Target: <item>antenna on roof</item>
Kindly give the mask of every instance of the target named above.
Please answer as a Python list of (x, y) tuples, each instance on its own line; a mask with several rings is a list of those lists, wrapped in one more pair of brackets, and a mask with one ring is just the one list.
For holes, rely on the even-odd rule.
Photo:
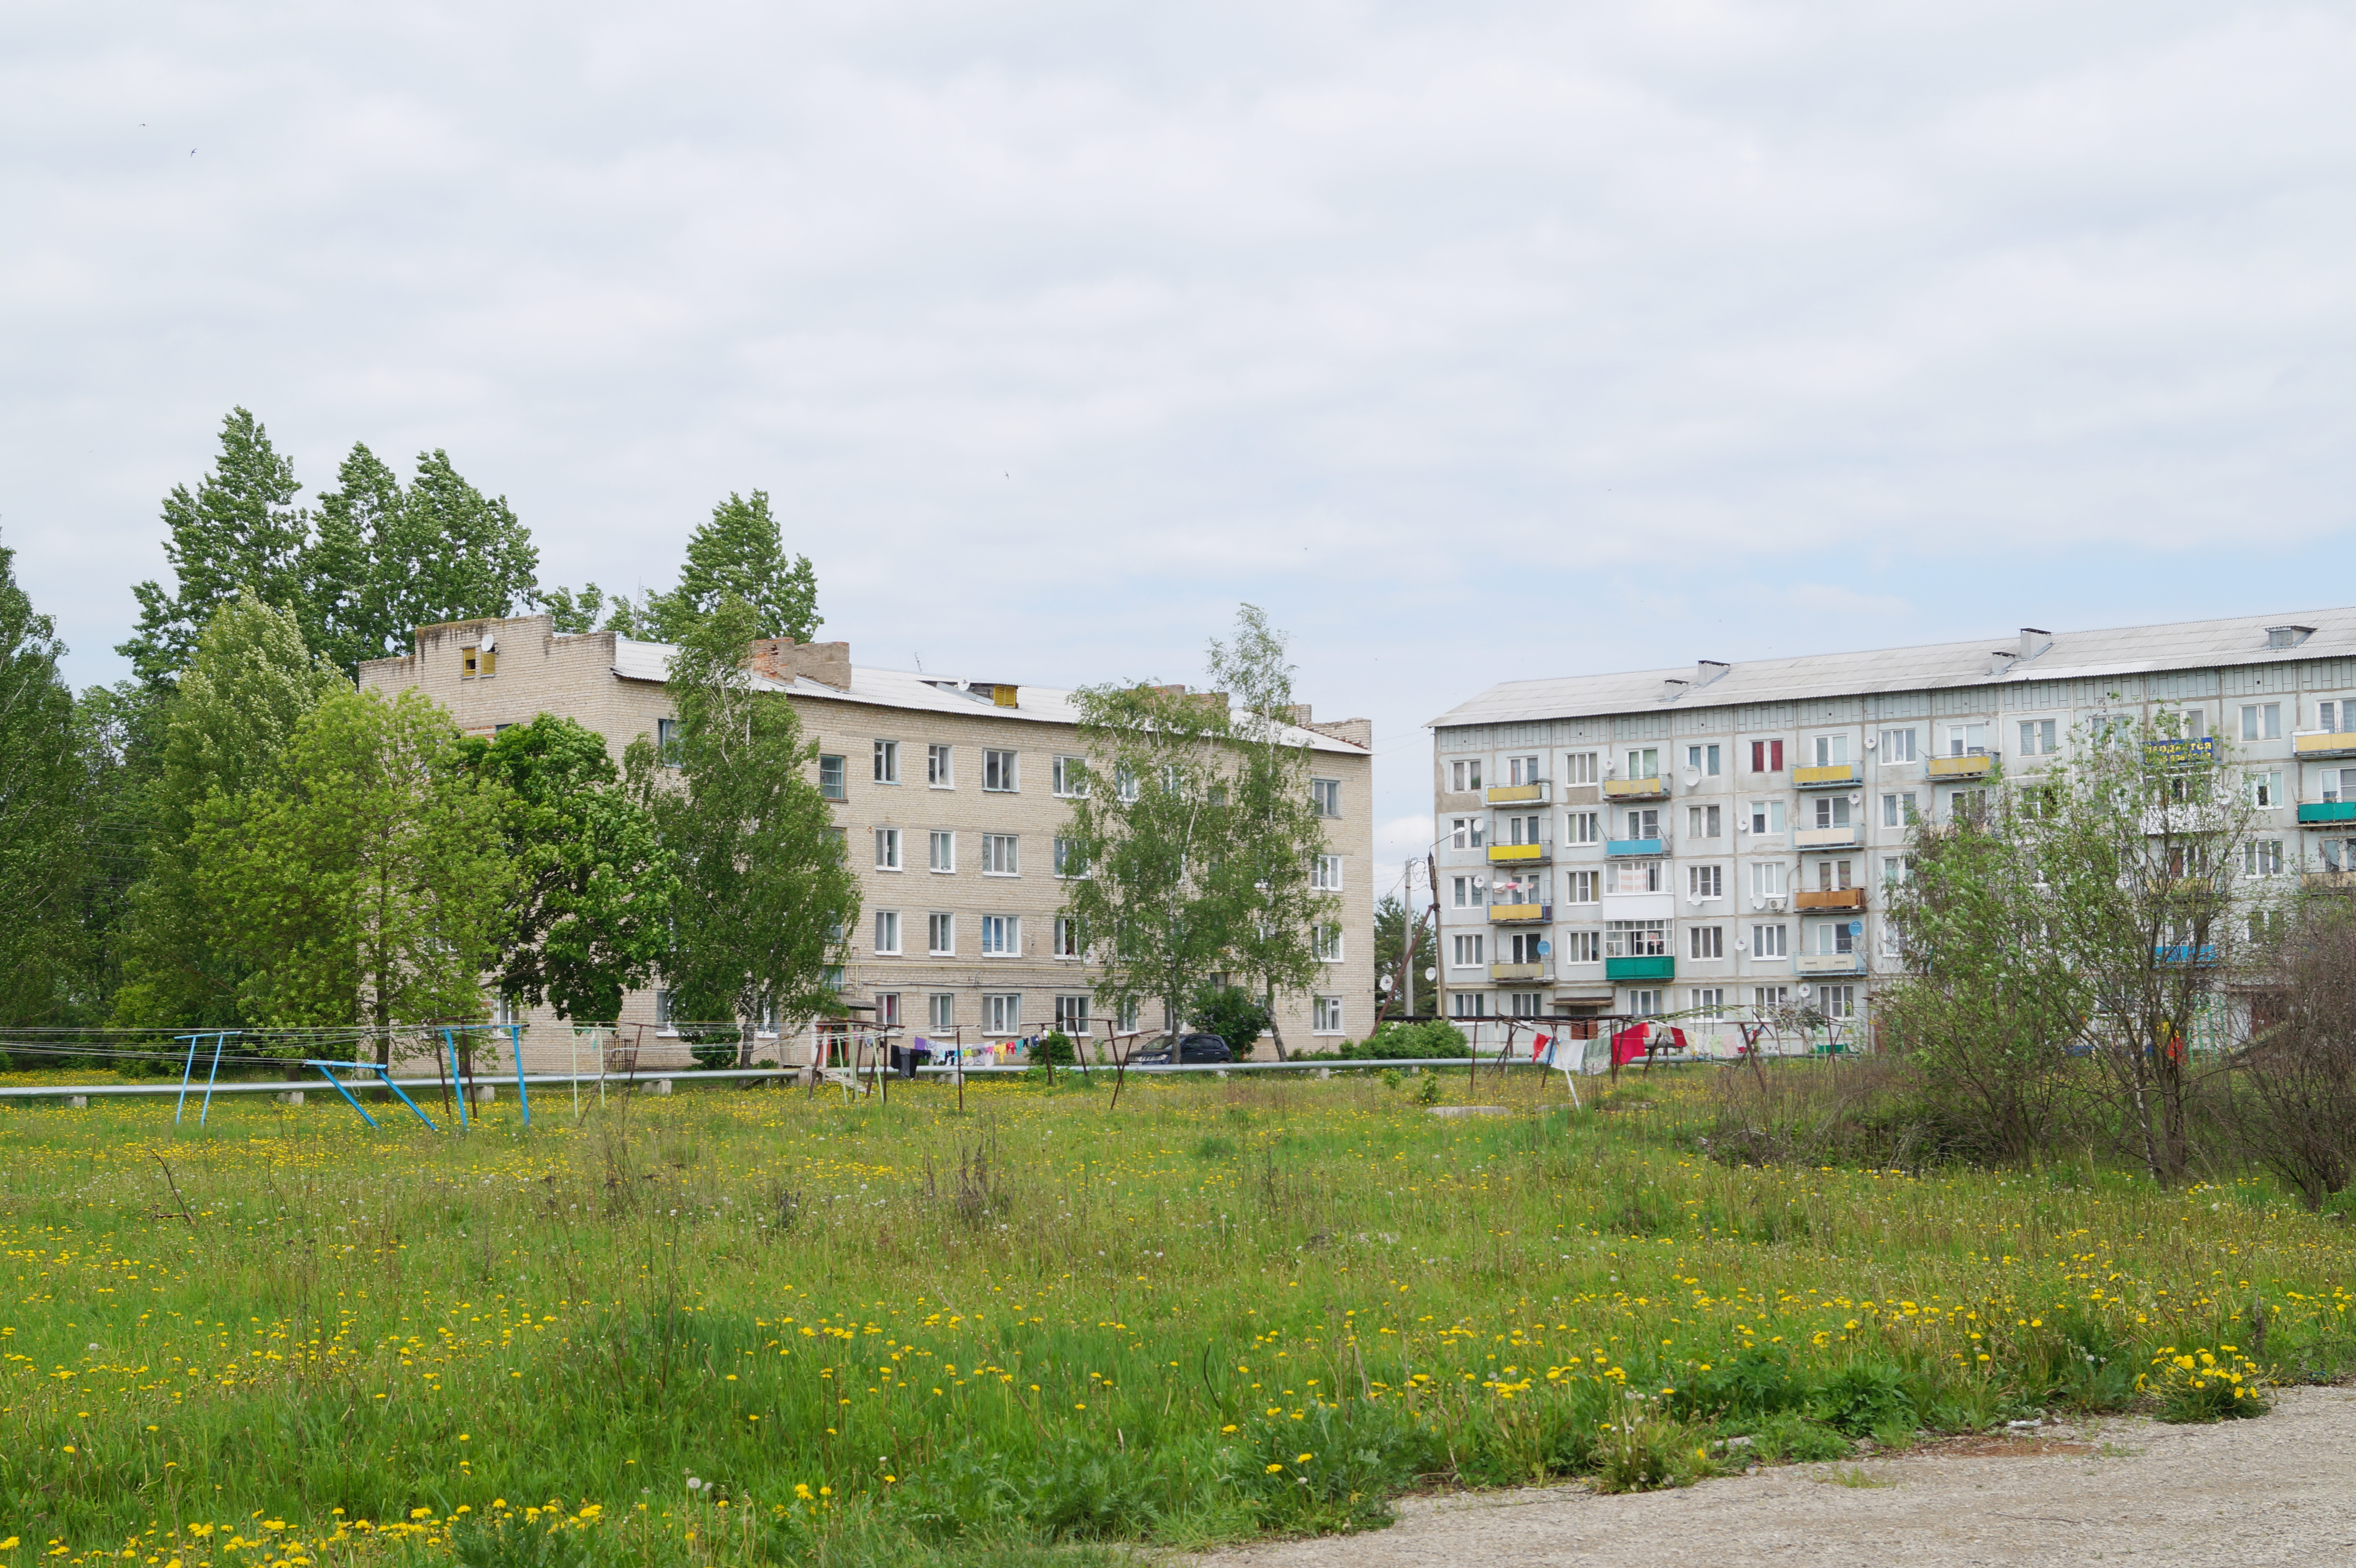
[(924, 673), (920, 653), (911, 653), (915, 660), (916, 671), (921, 677)]

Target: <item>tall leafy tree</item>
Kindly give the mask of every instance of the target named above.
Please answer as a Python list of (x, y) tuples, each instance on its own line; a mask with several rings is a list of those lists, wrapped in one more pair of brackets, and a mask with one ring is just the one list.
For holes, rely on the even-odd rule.
[(479, 1019), (486, 1010), (482, 977), (497, 965), (518, 877), (501, 830), (501, 787), (455, 764), (458, 732), (447, 713), (421, 692), (406, 691), (391, 702), (377, 693), (337, 688), (302, 718), (268, 780), (240, 800), (215, 793), (198, 807), (192, 840), (198, 884), (248, 966), (239, 1002), (249, 1016), (274, 1025), (309, 1027), (364, 1024), (375, 1030), (377, 1061), (390, 1061), (390, 1032), (396, 1025)]
[(1421, 978), (1421, 969), (1435, 963), (1430, 932), (1418, 929), (1412, 955), (1408, 952), (1409, 928), (1420, 925), (1420, 912), (1411, 912), (1398, 894), (1390, 893), (1377, 901), (1375, 912), (1376, 967), (1378, 986), (1387, 980), (1392, 1011), (1402, 1017), (1417, 1017), (1438, 1008), (1431, 984)]
[(680, 641), (721, 603), (734, 597), (752, 609), (755, 636), (810, 641), (819, 624), (814, 569), (806, 555), (788, 556), (766, 493), (756, 489), (747, 498), (732, 492), (691, 538), (678, 587), (648, 596), (645, 611), (660, 640)]
[(159, 702), (161, 737), (155, 772), (137, 802), (151, 848), (144, 878), (130, 890), (122, 941), (123, 983), (113, 1004), (116, 1021), (127, 1025), (235, 1028), (260, 1020), (248, 1014), (241, 998), (250, 966), (220, 930), (215, 909), (198, 889), (196, 852), (190, 839), (201, 809), (215, 799), (233, 806), (265, 780), (300, 723), (326, 695), (349, 688), (336, 672), (313, 658), (293, 612), (273, 606), (250, 588), (215, 608), (176, 687)]
[(90, 955), (81, 902), (91, 837), (89, 794), (91, 754), (71, 692), (59, 674), (58, 661), (64, 651), (48, 616), (38, 613), (13, 574), (14, 550), (0, 547), (0, 1022), (56, 1022), (70, 1001), (71, 981)]
[(134, 587), (141, 610), (136, 635), (118, 646), (144, 682), (168, 685), (193, 656), (198, 634), (220, 604), (250, 589), (267, 603), (301, 613), (311, 602), (305, 559), (310, 535), (307, 516), (293, 503), (301, 487), (294, 479), (292, 460), (275, 451), (264, 427), (241, 406), (224, 418), (215, 466), (191, 494), (186, 486), (175, 486), (163, 506), (168, 535), (164, 549), (177, 579), (172, 591), (151, 580)]
[(524, 1007), (550, 1004), (562, 1018), (594, 1020), (616, 1019), (625, 992), (644, 984), (663, 951), (677, 880), (670, 853), (659, 843), (651, 813), (624, 787), (603, 738), (571, 719), (543, 714), (529, 723), (510, 726), (493, 738), (462, 737), (455, 750), (462, 765), (500, 786), (502, 832), (522, 880), (512, 908), (513, 924), (493, 983), (503, 995)]
[[(653, 816), (664, 847), (676, 856), (679, 879), (669, 944), (659, 965), (673, 993), (675, 1016), (748, 1026), (769, 1018), (787, 1029), (838, 1004), (838, 967), (860, 905), (859, 890), (829, 805), (808, 772), (817, 754), (785, 700), (755, 691), (746, 661), (749, 645), (766, 624), (755, 606), (732, 594), (689, 628), (671, 663), (668, 690), (680, 724), (676, 747), (660, 757), (648, 736), (636, 740), (625, 758), (632, 786)], [(739, 1061), (749, 1056), (749, 1039), (740, 1045)]]

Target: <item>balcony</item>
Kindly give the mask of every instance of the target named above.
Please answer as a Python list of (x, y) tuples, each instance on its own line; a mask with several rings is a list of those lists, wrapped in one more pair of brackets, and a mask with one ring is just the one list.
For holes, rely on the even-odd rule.
[(1631, 858), (1657, 857), (1666, 854), (1666, 840), (1663, 837), (1656, 837), (1641, 838), (1606, 839), (1605, 846), (1607, 858)]
[(1492, 864), (1534, 865), (1548, 863), (1551, 859), (1551, 840), (1524, 844), (1491, 844), (1487, 849), (1487, 859)]
[(2356, 871), (2327, 870), (2303, 873), (2301, 885), (2305, 891), (2319, 892), (2340, 892), (2356, 891)]
[(1987, 777), (1997, 760), (1982, 752), (1963, 756), (1932, 757), (1927, 765), (1928, 776), (1933, 780), (1974, 779)]
[(1802, 790), (1851, 787), (1861, 784), (1863, 773), (1862, 763), (1794, 768), (1792, 772), (1791, 782), (1794, 787)]
[(1804, 976), (1863, 975), (1866, 971), (1866, 960), (1863, 952), (1825, 954), (1801, 954), (1796, 957), (1795, 973)]
[(1670, 794), (1667, 776), (1656, 775), (1651, 777), (1605, 781), (1601, 787), (1605, 800), (1622, 801), (1666, 798)]
[(2356, 756), (2356, 731), (2337, 732), (2294, 735), (2294, 754), (2300, 759)]
[(1529, 903), (1493, 904), (1489, 906), (1489, 920), (1492, 924), (1530, 924), (1549, 923), (1552, 918), (1551, 903)]
[(2216, 950), (2213, 944), (2166, 944), (2154, 947), (2155, 961), (2162, 965), (2174, 966), (2188, 965), (2205, 966), (2216, 964)]
[(1606, 957), (1606, 978), (1614, 981), (1665, 981), (1675, 978), (1675, 961), (1673, 956), (1664, 955), (1649, 956)]
[(1816, 911), (1820, 912), (1834, 911), (1860, 912), (1867, 908), (1866, 890), (1860, 887), (1847, 889), (1813, 891), (1799, 891), (1794, 895), (1794, 907), (1802, 912)]
[(2297, 809), (2297, 822), (2302, 825), (2330, 824), (2356, 822), (2356, 802), (2344, 802), (2301, 803)]
[(1861, 827), (1854, 822), (1845, 826), (1796, 828), (1792, 835), (1793, 848), (1796, 850), (1815, 850), (1856, 848), (1861, 845)]
[(1552, 980), (1551, 963), (1542, 960), (1525, 963), (1499, 962), (1489, 964), (1489, 978), (1494, 983), (1547, 983)]
[(1490, 786), (1485, 793), (1485, 803), (1492, 806), (1550, 804), (1550, 781), (1537, 781), (1519, 784)]

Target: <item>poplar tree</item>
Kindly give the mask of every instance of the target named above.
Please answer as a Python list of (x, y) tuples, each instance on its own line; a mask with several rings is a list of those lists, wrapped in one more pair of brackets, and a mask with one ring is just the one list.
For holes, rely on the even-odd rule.
[(14, 550), (0, 547), (0, 1021), (24, 1023), (58, 1021), (74, 975), (89, 955), (80, 902), (91, 844), (89, 753), (71, 692), (58, 671), (63, 651), (50, 617), (38, 613), (13, 574)]

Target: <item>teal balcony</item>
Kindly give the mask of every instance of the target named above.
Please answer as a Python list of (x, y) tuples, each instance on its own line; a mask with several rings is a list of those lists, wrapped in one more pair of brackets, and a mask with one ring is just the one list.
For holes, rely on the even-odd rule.
[(2307, 803), (2298, 805), (2297, 814), (2299, 824), (2329, 824), (2356, 822), (2356, 802), (2334, 802)]
[(1675, 961), (1673, 956), (1665, 955), (1606, 958), (1606, 978), (1614, 981), (1672, 980), (1675, 974)]

